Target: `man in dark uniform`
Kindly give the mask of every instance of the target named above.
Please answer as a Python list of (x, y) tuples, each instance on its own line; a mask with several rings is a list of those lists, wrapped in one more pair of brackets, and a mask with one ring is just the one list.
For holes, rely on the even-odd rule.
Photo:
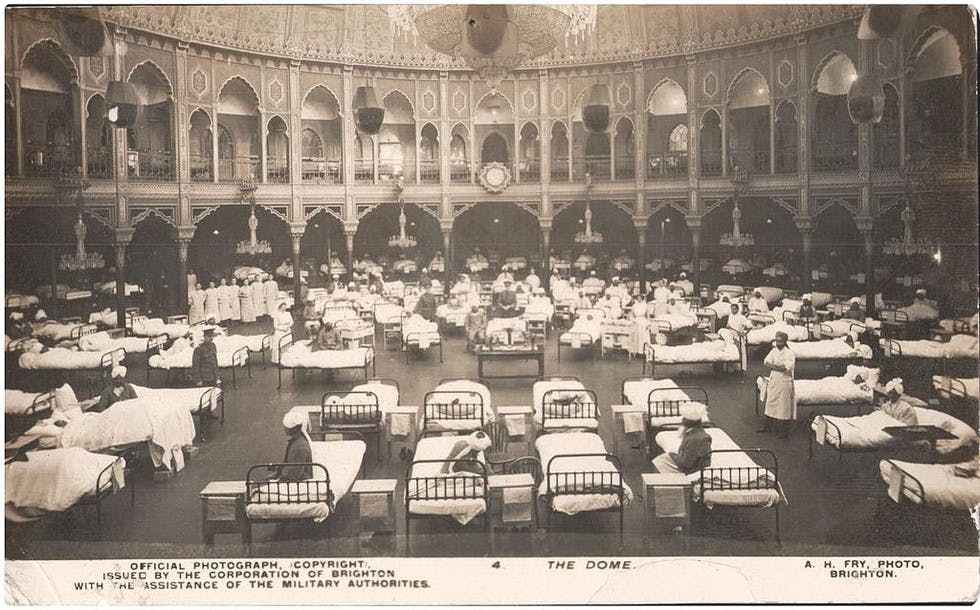
[(191, 375), (197, 386), (216, 386), (220, 385), (219, 371), (216, 346), (213, 341), (215, 332), (213, 328), (205, 328), (203, 334), (203, 341), (193, 349)]
[(309, 479), (313, 476), (311, 447), (309, 439), (304, 430), (304, 426), (308, 424), (308, 419), (301, 413), (290, 411), (284, 416), (283, 425), (288, 440), (285, 455), (282, 461), (284, 465), (278, 467), (276, 475), (280, 480), (291, 481), (299, 481)]
[(504, 318), (512, 318), (518, 316), (517, 307), (517, 301), (516, 294), (512, 289), (512, 283), (509, 279), (504, 281), (504, 290), (497, 296), (497, 308), (493, 317)]
[(429, 291), (425, 291), (420, 296), (414, 311), (423, 318), (431, 322), (436, 320), (436, 313), (438, 306), (435, 295), (434, 295)]
[(102, 412), (116, 402), (126, 400), (137, 398), (137, 395), (131, 385), (125, 382), (125, 377), (127, 370), (125, 366), (117, 365), (110, 371), (111, 384), (103, 391), (98, 400), (89, 410), (95, 412)]

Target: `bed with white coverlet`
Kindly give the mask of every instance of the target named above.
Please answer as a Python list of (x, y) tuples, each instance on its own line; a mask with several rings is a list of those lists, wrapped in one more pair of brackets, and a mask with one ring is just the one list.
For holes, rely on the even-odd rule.
[(379, 302), (374, 305), (373, 311), (375, 322), (382, 324), (400, 324), (405, 309), (397, 304), (386, 302)]
[[(311, 519), (319, 524), (331, 515), (331, 507), (327, 501), (327, 489), (306, 490), (303, 484), (297, 485), (281, 483), (270, 485), (259, 485), (250, 491), (252, 495), (245, 505), (247, 518), (256, 520)], [(357, 477), (366, 451), (366, 444), (360, 440), (343, 440), (339, 441), (314, 441), (310, 443), (313, 463), (323, 465), (329, 476), (329, 490), (333, 495), (334, 508), (349, 491)], [(319, 470), (313, 469), (314, 481)]]
[(46, 339), (55, 343), (71, 339), (71, 332), (75, 329), (85, 325), (83, 324), (65, 324), (53, 321), (48, 321), (40, 325), (35, 326), (32, 331), (32, 336), (41, 339)]
[(185, 407), (190, 414), (196, 414), (201, 404), (202, 396), (208, 392), (212, 392), (210, 401), (206, 405), (211, 412), (215, 410), (222, 392), (221, 388), (213, 387), (171, 388), (153, 388), (145, 387), (134, 384), (130, 384), (138, 398), (144, 398)]
[[(614, 463), (599, 455), (568, 458), (551, 461), (555, 456), (578, 454), (608, 454), (602, 439), (597, 434), (586, 432), (566, 432), (540, 436), (535, 443), (545, 476), (538, 490), (539, 496), (544, 496), (551, 492), (550, 504), (553, 510), (569, 515), (590, 511), (603, 510), (620, 507), (620, 497), (615, 488), (622, 486), (624, 507), (632, 504), (633, 494)], [(619, 473), (618, 477), (601, 475), (590, 481), (591, 477), (562, 476), (569, 473)], [(579, 493), (588, 490), (588, 484), (595, 485), (597, 493)], [(576, 493), (561, 493), (568, 490)]]
[[(961, 477), (954, 474), (957, 466), (975, 468), (975, 463), (955, 464), (925, 464), (886, 459), (880, 461), (879, 466), (881, 478), (889, 486), (890, 494), (892, 489), (906, 499), (916, 503), (943, 509), (962, 510), (974, 510), (980, 503), (980, 476)], [(897, 493), (892, 498), (897, 501)]]
[[(963, 334), (959, 334), (951, 336), (948, 342), (943, 342), (927, 340), (894, 340), (882, 339), (881, 344), (887, 356), (915, 357), (922, 358), (971, 358), (976, 359), (980, 358), (980, 350), (977, 337)], [(896, 343), (899, 350), (893, 349)]]
[(980, 399), (980, 378), (964, 378), (935, 375), (931, 378), (933, 386), (939, 393), (942, 397), (951, 397), (970, 398), (976, 400)]
[(739, 348), (735, 341), (721, 340), (704, 341), (686, 345), (669, 346), (665, 345), (651, 346), (656, 363), (665, 364), (728, 363), (739, 362), (741, 358)]
[(693, 327), (697, 322), (697, 316), (692, 313), (663, 313), (651, 319), (655, 322), (662, 323), (657, 327), (663, 331), (675, 332), (682, 329)]
[(109, 328), (116, 328), (118, 320), (116, 311), (109, 308), (107, 308), (101, 311), (93, 312), (89, 315), (88, 323), (100, 325)]
[[(570, 345), (574, 348), (579, 348), (586, 344), (593, 344), (599, 341), (602, 335), (602, 323), (605, 315), (591, 313), (588, 315), (576, 318), (571, 328), (567, 331), (561, 334), (559, 339), (561, 343)], [(591, 312), (600, 312), (603, 310), (588, 310)]]
[(440, 336), (438, 330), (438, 324), (427, 320), (418, 314), (412, 314), (408, 319), (403, 322), (402, 334), (406, 345), (410, 344), (417, 345), (418, 349), (423, 350), (440, 342)]
[(71, 409), (78, 409), (78, 400), (74, 391), (69, 384), (66, 383), (50, 392), (39, 393), (25, 392), (14, 389), (5, 389), (4, 393), (5, 397), (5, 415), (19, 415), (24, 414), (38, 397), (47, 394), (52, 394), (52, 399), (48, 407), (54, 412), (61, 412)]
[[(26, 370), (99, 370), (102, 366), (102, 358), (104, 354), (99, 352), (85, 352), (65, 348), (53, 347), (44, 352), (31, 351), (21, 354), (18, 360), (20, 368)], [(113, 363), (117, 364), (123, 360), (122, 352), (118, 352), (113, 358)]]
[[(817, 416), (811, 424), (815, 440), (820, 444), (828, 444), (841, 450), (852, 451), (871, 450), (886, 447), (894, 443), (895, 439), (883, 430), (887, 427), (901, 427), (907, 425), (877, 408), (876, 410), (866, 415), (851, 417), (840, 417), (825, 415)], [(935, 448), (941, 454), (947, 454), (977, 441), (977, 433), (969, 425), (950, 415), (931, 409), (913, 406), (917, 425), (934, 425), (954, 435), (954, 439), (941, 439), (936, 441)]]
[(148, 339), (143, 337), (128, 337), (112, 338), (106, 331), (102, 331), (93, 334), (81, 336), (78, 340), (78, 346), (79, 350), (87, 352), (98, 352), (102, 353), (119, 348), (125, 349), (127, 353), (146, 353), (147, 347)]
[(445, 303), (438, 306), (436, 312), (436, 316), (447, 324), (450, 324), (462, 328), (465, 324), (465, 320), (470, 310), (466, 303), (462, 303), (454, 307), (450, 303)]
[[(441, 382), (425, 399), (425, 424), (427, 428), (462, 431), (477, 430), (487, 423), (493, 421), (495, 416), (492, 406), (492, 394), (487, 386), (477, 381), (460, 379)], [(479, 413), (480, 409), (476, 404), (482, 404), (482, 419)]]
[[(595, 410), (596, 418), (561, 418), (560, 415), (571, 414), (568, 407), (563, 405), (551, 406), (555, 403), (564, 403), (578, 401), (591, 403), (593, 399), (580, 380), (538, 380), (532, 384), (532, 403), (534, 411), (534, 420), (537, 425), (543, 425), (544, 429), (582, 428), (593, 430), (598, 429), (598, 418), (599, 414), (598, 405), (591, 405), (587, 407)], [(546, 395), (550, 404), (547, 408), (543, 403)]]
[[(412, 514), (427, 515), (448, 515), (464, 526), (487, 510), (482, 476), (469, 472), (442, 473), (444, 463), (436, 462), (416, 463), (425, 460), (447, 460), (456, 443), (461, 439), (457, 436), (422, 438), (415, 448), (414, 461), (408, 473), (407, 488), (408, 509)], [(436, 481), (421, 481), (412, 479), (442, 477), (447, 479), (443, 489), (439, 489), (440, 483)], [(465, 497), (450, 499), (427, 499), (437, 494), (444, 496), (451, 494)], [(453, 493), (453, 479), (457, 480), (455, 493)], [(465, 479), (465, 483), (458, 483), (459, 479)]]
[[(44, 511), (65, 511), (86, 497), (111, 488), (120, 489), (125, 486), (124, 471), (125, 461), (115, 456), (93, 453), (78, 447), (26, 452), (26, 461), (15, 461), (5, 466), (5, 499), (7, 518), (17, 521), (31, 520), (41, 517)], [(103, 477), (100, 490), (96, 490), (100, 473), (111, 465), (109, 477)]]
[(861, 350), (862, 344), (851, 346), (842, 338), (803, 342), (788, 341), (787, 345), (793, 352), (798, 361), (807, 360), (836, 359), (859, 359), (865, 350)]
[(318, 368), (325, 369), (358, 368), (363, 367), (370, 363), (372, 358), (370, 348), (363, 347), (341, 350), (321, 350), (313, 351), (310, 347), (310, 340), (303, 340), (292, 343), (285, 351), (280, 354), (280, 366), (287, 368)]
[(789, 341), (803, 342), (808, 340), (810, 336), (809, 330), (804, 326), (793, 325), (782, 321), (778, 321), (772, 324), (762, 327), (749, 330), (746, 336), (746, 341), (748, 345), (760, 345), (772, 343), (777, 332), (782, 332), (786, 334)]
[[(193, 348), (189, 340), (181, 338), (175, 341), (171, 347), (151, 356), (148, 360), (149, 368), (164, 369), (191, 369), (193, 354)], [(233, 340), (228, 342), (227, 337), (218, 336), (213, 340), (217, 350), (217, 356), (218, 366), (223, 368), (235, 366), (234, 355), (241, 347), (240, 343)], [(244, 364), (247, 359), (247, 354), (243, 354), (244, 359), (240, 365)]]
[[(654, 402), (693, 402), (693, 398), (683, 390), (672, 379), (633, 379), (623, 382), (623, 394), (628, 403), (643, 409), (634, 414), (628, 413), (623, 414), (627, 431), (637, 431), (642, 430), (642, 415), (648, 412), (651, 398)], [(652, 428), (681, 425), (682, 421), (681, 415), (658, 415), (649, 417), (649, 424)], [(637, 422), (636, 417), (641, 417)]]
[(5, 415), (26, 415), (31, 408), (36, 405), (37, 412), (44, 412), (54, 407), (55, 397), (48, 392), (35, 393), (18, 390), (4, 389), (4, 405)]
[(179, 337), (184, 337), (190, 330), (190, 325), (182, 323), (166, 323), (160, 318), (149, 318), (142, 316), (138, 316), (133, 318), (130, 328), (130, 332), (135, 336), (140, 337), (153, 337), (161, 335), (166, 335), (171, 339), (175, 339)]
[(836, 319), (822, 322), (814, 326), (814, 332), (819, 333), (821, 338), (831, 338), (844, 337), (853, 331), (862, 334), (869, 329), (880, 329), (881, 323), (879, 320), (867, 319), (863, 321), (847, 319)]
[[(730, 438), (728, 434), (720, 428), (706, 428), (705, 431), (712, 439), (711, 451), (736, 450), (732, 452), (712, 453), (710, 466), (704, 467), (703, 472), (719, 485), (740, 484), (761, 488), (712, 489), (711, 484), (703, 494), (700, 485), (702, 470), (698, 470), (686, 476), (692, 484), (694, 500), (703, 502), (706, 507), (711, 508), (716, 505), (765, 507), (776, 506), (780, 501), (787, 503), (782, 490), (764, 486), (776, 483), (775, 476), (771, 471), (762, 468)], [(668, 430), (655, 435), (655, 443), (666, 453), (677, 453), (682, 439), (682, 430)], [(725, 470), (751, 468), (750, 472), (760, 478), (751, 481), (737, 473), (745, 474), (745, 470)]]
[[(154, 466), (162, 466), (169, 470), (175, 465), (178, 471), (183, 467), (183, 447), (192, 445), (195, 435), (193, 419), (186, 405), (175, 403), (164, 396), (155, 395), (116, 402), (101, 413), (90, 412), (66, 411), (38, 423), (25, 434), (48, 437), (61, 447), (78, 447), (91, 451), (99, 451), (148, 441)], [(55, 421), (66, 421), (63, 427), (56, 426)]]

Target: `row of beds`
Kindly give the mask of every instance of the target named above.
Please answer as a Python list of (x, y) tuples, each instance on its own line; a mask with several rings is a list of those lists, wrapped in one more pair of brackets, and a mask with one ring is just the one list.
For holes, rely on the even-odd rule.
[[(404, 481), (404, 514), (408, 539), (413, 520), (447, 516), (464, 525), (481, 516), (488, 532), (491, 496), (488, 477), (502, 468), (505, 473), (527, 472), (534, 476), (538, 500), (545, 504), (549, 529), (553, 512), (571, 515), (588, 512), (617, 513), (622, 541), (624, 510), (632, 503), (633, 492), (625, 481), (621, 458), (608, 450), (598, 433), (600, 413), (596, 394), (575, 377), (549, 377), (536, 380), (532, 389), (533, 425), (528, 431), (524, 415), (497, 415), (486, 382), (470, 379), (445, 379), (425, 397), (420, 411), (399, 407), (399, 387), (393, 380), (372, 379), (344, 394), (324, 394), (320, 405), (293, 407), (309, 416), (326, 440), (313, 440), (313, 477), (303, 481), (268, 480), (267, 474), (282, 464), (258, 464), (246, 469), (245, 513), (249, 523), (246, 539), (251, 540), (251, 524), (308, 519), (318, 522), (328, 519), (363, 469), (367, 445), (362, 436), (374, 433), (378, 438), (378, 459), (381, 455), (381, 438), (418, 438)], [(775, 507), (778, 537), (778, 506), (786, 500), (780, 487), (775, 454), (763, 449), (741, 449), (723, 430), (710, 428), (714, 444), (709, 463), (690, 475), (694, 500), (708, 506)], [(623, 399), (628, 405), (613, 410), (637, 413), (642, 419), (649, 445), (676, 452), (679, 442), (680, 407), (687, 402), (708, 403), (703, 388), (684, 388), (645, 378), (633, 378), (623, 383)], [(493, 446), (478, 459), (455, 460), (447, 457), (461, 436), (479, 430), (486, 431)], [(505, 447), (512, 436), (524, 436), (531, 431), (537, 456), (510, 457)], [(449, 466), (465, 461), (466, 472), (453, 472)], [(346, 440), (350, 434), (361, 435), (360, 439)], [(535, 522), (541, 519), (534, 503)]]
[[(719, 299), (725, 294), (735, 303), (745, 298), (747, 288), (723, 285), (714, 290), (718, 301), (702, 308), (700, 297), (687, 298), (691, 314), (654, 315), (652, 307), (647, 311), (652, 340), (643, 345), (643, 374), (649, 366), (653, 376), (658, 365), (725, 365), (736, 371), (745, 371), (748, 348), (767, 345), (774, 340), (776, 332), (785, 332), (798, 361), (831, 364), (844, 364), (861, 360), (858, 346), (848, 344), (844, 339), (851, 333), (863, 334), (870, 332), (880, 335), (880, 322), (886, 321), (893, 325), (908, 324), (908, 316), (901, 308), (882, 310), (879, 320), (869, 323), (841, 318), (822, 321), (801, 320), (798, 312), (801, 301), (795, 299), (795, 294), (778, 288), (762, 287), (763, 295), (771, 304), (783, 303), (767, 314), (753, 314), (749, 317), (757, 327), (744, 333), (718, 328), (720, 319), (725, 317), (730, 304)], [(930, 339), (906, 340), (878, 337), (880, 352), (887, 365), (904, 370), (926, 371), (952, 376), (976, 369), (980, 353), (975, 329), (967, 318), (937, 321), (937, 330)], [(615, 321), (608, 317), (607, 308), (577, 309), (572, 327), (560, 335), (558, 341), (558, 357), (560, 362), (562, 347), (590, 350), (593, 358), (602, 339), (605, 325)], [(706, 332), (706, 340), (686, 345), (670, 345), (679, 334), (697, 327)], [(841, 316), (847, 302), (833, 300), (829, 293), (820, 294), (820, 302), (814, 293), (815, 307), (823, 307)], [(556, 309), (560, 314), (563, 305), (556, 302)]]

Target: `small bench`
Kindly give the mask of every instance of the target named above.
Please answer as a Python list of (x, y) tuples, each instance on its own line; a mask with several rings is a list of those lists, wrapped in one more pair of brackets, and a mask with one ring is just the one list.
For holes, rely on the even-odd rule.
[(243, 542), (247, 540), (248, 521), (245, 515), (244, 500), (246, 489), (246, 481), (212, 481), (200, 493), (202, 504), (202, 533), (205, 545), (214, 545), (214, 536), (218, 533), (239, 533), (242, 537)]

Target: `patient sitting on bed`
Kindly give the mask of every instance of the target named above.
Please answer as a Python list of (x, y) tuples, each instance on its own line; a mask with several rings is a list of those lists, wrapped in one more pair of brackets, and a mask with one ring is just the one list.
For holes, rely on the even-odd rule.
[(447, 474), (461, 472), (468, 472), (476, 474), (483, 474), (483, 472), (473, 461), (479, 461), (482, 453), (491, 447), (491, 439), (483, 431), (477, 431), (456, 442), (449, 453), (448, 460), (473, 460), (471, 461), (447, 461), (443, 466), (442, 473)]
[(685, 404), (680, 407), (683, 427), (679, 432), (683, 437), (676, 453), (664, 453), (657, 456), (652, 462), (658, 473), (667, 474), (690, 474), (710, 464), (711, 438), (703, 429), (702, 424), (707, 418), (707, 413), (704, 405), (692, 404)]
[(308, 425), (308, 418), (302, 412), (290, 411), (283, 417), (283, 424), (288, 440), (285, 455), (282, 461), (285, 465), (279, 466), (275, 474), (276, 478), (287, 481), (297, 481), (309, 479), (313, 476), (312, 467), (312, 454), (310, 442), (306, 429)]
[(97, 412), (101, 412), (107, 409), (115, 402), (137, 398), (137, 395), (131, 385), (125, 382), (125, 376), (127, 371), (126, 367), (120, 365), (113, 367), (110, 373), (111, 383), (102, 393), (96, 403), (89, 408), (90, 411)]
[(333, 324), (321, 321), (320, 327), (310, 345), (311, 351), (334, 350), (342, 349), (342, 339), (339, 333)]

